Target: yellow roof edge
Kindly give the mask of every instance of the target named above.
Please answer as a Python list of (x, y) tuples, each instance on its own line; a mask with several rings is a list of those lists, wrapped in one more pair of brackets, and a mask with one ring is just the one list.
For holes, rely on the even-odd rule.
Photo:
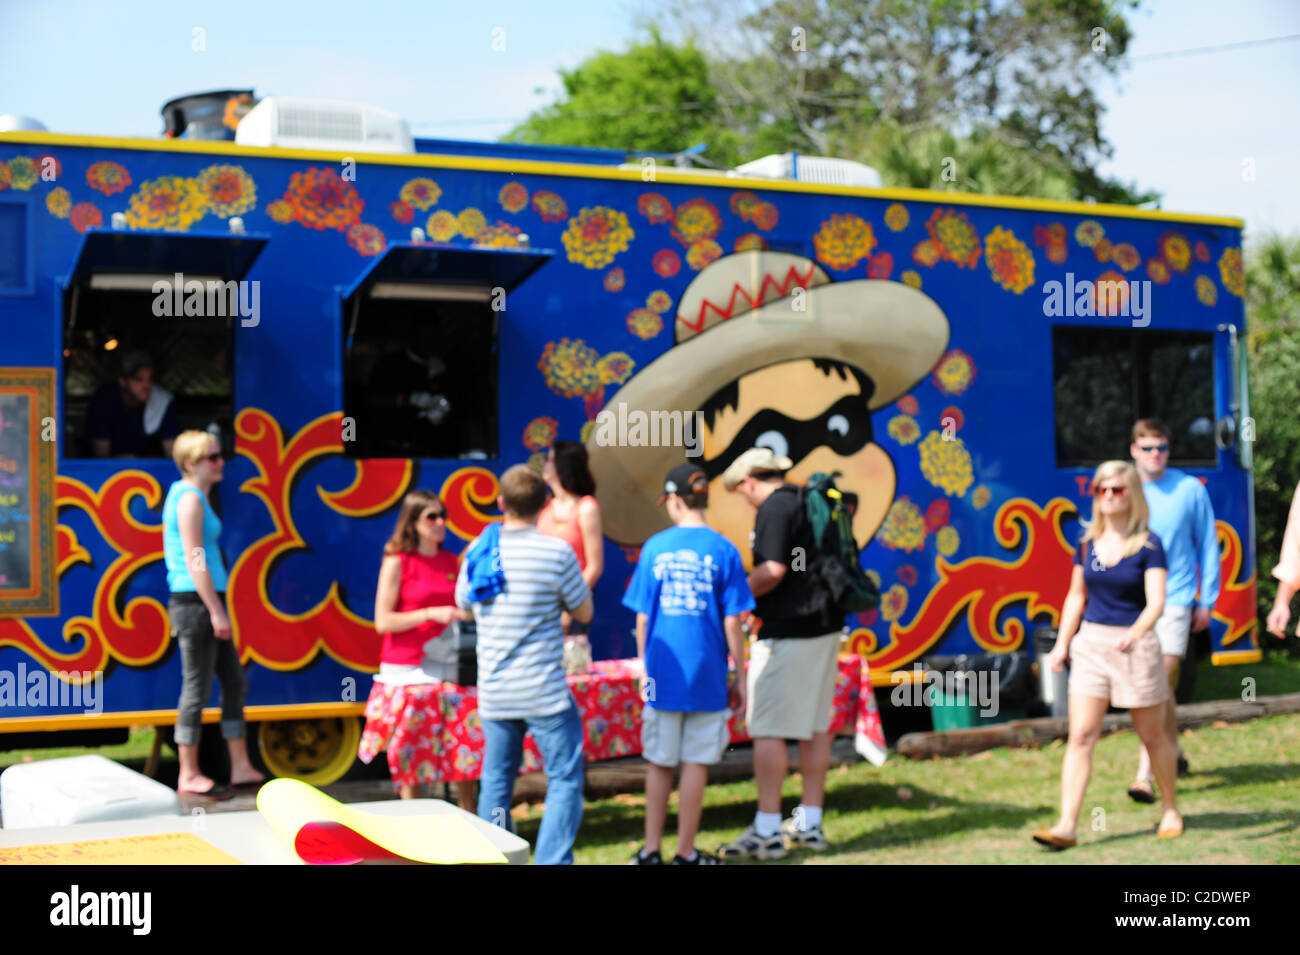
[[(21, 131), (0, 133), (0, 141), (27, 144), (274, 158), (339, 161), (348, 158), (371, 164), (487, 171), (616, 180), (642, 180), (641, 170), (535, 160), (514, 160), (432, 154), (386, 154), (244, 146), (229, 142), (89, 136), (62, 133)], [(653, 182), (716, 186), (966, 205), (1206, 224), (1244, 230), (1244, 220), (1227, 217), (1166, 212), (1119, 205), (952, 192), (925, 189), (844, 187), (758, 178), (714, 176), (655, 167)]]

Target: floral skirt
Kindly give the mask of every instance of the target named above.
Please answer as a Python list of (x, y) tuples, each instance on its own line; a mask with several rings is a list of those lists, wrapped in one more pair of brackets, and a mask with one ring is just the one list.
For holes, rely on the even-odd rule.
[(461, 735), (477, 738), (481, 749), (481, 727), (475, 716), (468, 726), (459, 713), (464, 701), (464, 690), (453, 683), (432, 683), (405, 685), (392, 685), (375, 681), (364, 712), (366, 720), (358, 752), (360, 760), (368, 765), (380, 751), (387, 750), (391, 777), (395, 787), (433, 782), (460, 781), (477, 777), (477, 760), (465, 760), (463, 752), (472, 739), (461, 739)]

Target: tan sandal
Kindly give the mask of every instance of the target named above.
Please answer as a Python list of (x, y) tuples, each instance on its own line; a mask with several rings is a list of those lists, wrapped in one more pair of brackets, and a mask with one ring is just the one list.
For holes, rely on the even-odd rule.
[(1067, 849), (1077, 845), (1077, 838), (1067, 838), (1056, 835), (1049, 830), (1040, 830), (1033, 833), (1032, 837), (1035, 842), (1057, 851)]

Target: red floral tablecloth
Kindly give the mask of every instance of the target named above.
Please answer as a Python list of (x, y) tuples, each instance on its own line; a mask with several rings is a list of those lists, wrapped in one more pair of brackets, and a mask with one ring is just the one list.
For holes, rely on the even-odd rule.
[[(642, 702), (638, 684), (643, 671), (639, 659), (594, 662), (590, 673), (567, 677), (585, 727), (585, 757), (588, 762), (640, 754)], [(424, 766), (437, 766), (437, 781), (460, 781), (479, 778), (484, 737), (477, 711), (477, 689), (446, 683), (418, 694), (418, 703), (408, 702), (421, 710), (420, 721), (429, 726), (430, 737), (441, 738), (441, 746), (421, 748), (417, 757)], [(885, 761), (885, 740), (865, 658), (851, 655), (840, 658), (829, 731), (834, 735), (852, 725), (857, 751), (877, 765)], [(360, 758), (369, 763), (385, 745), (386, 738), (368, 729), (363, 735), (359, 750)], [(525, 736), (522, 772), (541, 771), (543, 761), (530, 734)], [(729, 723), (733, 743), (748, 740), (743, 713), (732, 714)], [(410, 759), (412, 754), (390, 754), (390, 760)], [(419, 781), (433, 781), (426, 770)]]

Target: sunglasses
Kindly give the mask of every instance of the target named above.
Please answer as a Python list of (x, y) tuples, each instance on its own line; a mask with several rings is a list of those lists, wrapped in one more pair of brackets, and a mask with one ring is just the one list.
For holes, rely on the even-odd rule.
[(1127, 488), (1122, 486), (1117, 487), (1107, 486), (1095, 487), (1092, 494), (1096, 497), (1111, 496), (1119, 498), (1124, 496), (1127, 492)]
[(202, 456), (197, 460), (206, 461), (210, 463), (215, 463), (224, 459), (224, 456), (222, 452), (218, 452)]
[(1168, 451), (1168, 444), (1160, 444), (1158, 445), (1140, 445), (1138, 449), (1144, 453), (1150, 453), (1154, 452), (1163, 454)]
[(445, 520), (446, 514), (442, 511), (434, 512), (422, 514), (423, 519), (430, 522), (435, 522)]

